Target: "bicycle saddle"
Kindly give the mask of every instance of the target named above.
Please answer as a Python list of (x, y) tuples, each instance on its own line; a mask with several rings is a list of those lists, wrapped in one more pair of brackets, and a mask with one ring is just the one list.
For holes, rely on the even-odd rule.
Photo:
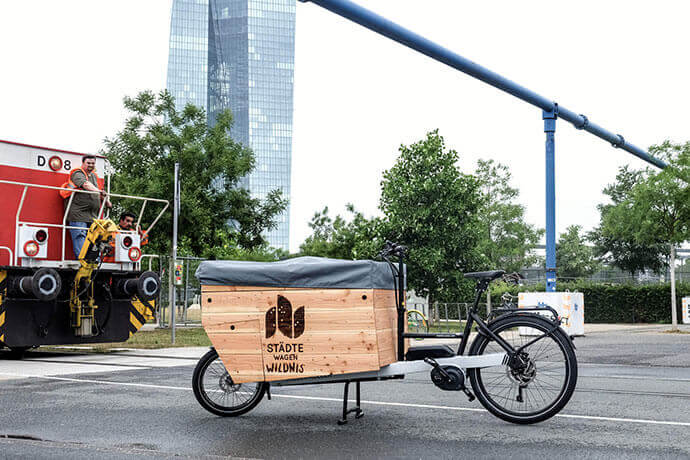
[(464, 276), (466, 278), (471, 278), (479, 280), (487, 280), (491, 281), (496, 279), (502, 276), (506, 273), (504, 270), (493, 270), (491, 271), (477, 272), (465, 273)]

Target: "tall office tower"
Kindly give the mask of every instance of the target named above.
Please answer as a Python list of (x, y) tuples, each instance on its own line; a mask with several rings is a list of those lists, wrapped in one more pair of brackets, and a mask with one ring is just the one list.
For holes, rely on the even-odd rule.
[[(235, 122), (231, 134), (235, 140), (251, 147), (256, 157), (256, 168), (243, 182), (254, 197), (263, 198), (273, 189), (280, 189), (286, 198), (290, 199), (291, 148), (292, 132), (294, 57), (295, 12), (295, 0), (173, 0), (167, 86), (176, 99), (178, 107), (190, 102), (207, 109), (209, 123), (213, 123), (217, 114), (228, 107), (233, 112)], [(272, 246), (285, 249), (289, 248), (289, 209), (279, 217), (278, 227), (267, 233), (267, 239)]]
[(173, 0), (169, 47), (169, 53), (166, 88), (175, 98), (177, 107), (182, 108), (189, 102), (205, 109), (207, 104), (207, 90), (208, 18), (209, 0)]

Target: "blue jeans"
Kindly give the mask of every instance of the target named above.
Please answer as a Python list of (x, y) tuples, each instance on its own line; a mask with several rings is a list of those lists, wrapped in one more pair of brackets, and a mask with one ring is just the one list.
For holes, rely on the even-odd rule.
[(69, 221), (68, 224), (71, 227), (80, 227), (79, 229), (75, 229), (71, 228), (69, 230), (71, 236), (74, 253), (76, 258), (78, 259), (82, 247), (85, 241), (90, 224), (85, 222), (81, 222)]

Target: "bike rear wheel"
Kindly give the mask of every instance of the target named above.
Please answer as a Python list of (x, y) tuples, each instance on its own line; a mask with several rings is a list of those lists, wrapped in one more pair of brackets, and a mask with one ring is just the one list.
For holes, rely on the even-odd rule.
[(238, 416), (251, 410), (260, 402), (266, 391), (267, 386), (266, 382), (235, 384), (218, 355), (215, 349), (211, 349), (200, 360), (195, 368), (192, 380), (192, 386), (196, 399), (207, 411), (220, 416)]
[[(547, 419), (558, 413), (569, 401), (574, 391), (577, 380), (577, 360), (570, 340), (561, 329), (557, 329), (524, 348), (519, 361), (501, 366), (468, 369), (469, 378), (473, 389), (480, 402), (488, 411), (502, 419), (513, 423), (524, 424), (536, 423)], [(516, 349), (526, 344), (553, 329), (553, 322), (533, 314), (517, 314), (498, 319), (489, 325), (492, 332), (502, 338)], [(490, 337), (479, 334), (472, 344), (469, 355), (477, 355), (506, 352), (503, 348)]]

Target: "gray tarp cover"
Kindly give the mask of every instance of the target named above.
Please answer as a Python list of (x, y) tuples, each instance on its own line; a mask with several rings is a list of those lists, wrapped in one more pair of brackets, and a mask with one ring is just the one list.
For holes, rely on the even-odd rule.
[(195, 274), (202, 285), (254, 286), (279, 287), (329, 288), (366, 289), (394, 289), (394, 279), (391, 269), (386, 262), (379, 262), (368, 260), (343, 260), (315, 257), (301, 257), (275, 262), (225, 261), (205, 261), (200, 264)]

